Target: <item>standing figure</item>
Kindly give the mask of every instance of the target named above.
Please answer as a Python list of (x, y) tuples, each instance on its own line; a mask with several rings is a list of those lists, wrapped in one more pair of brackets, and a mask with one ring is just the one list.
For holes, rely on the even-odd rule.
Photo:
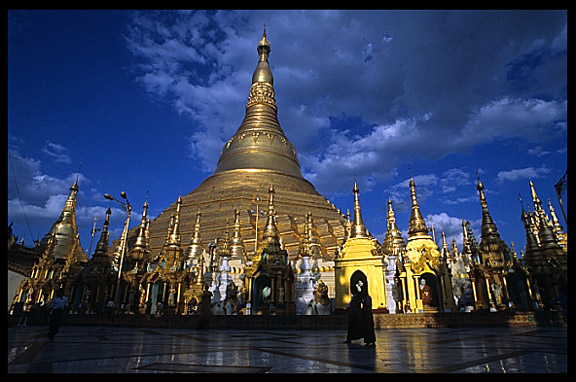
[(362, 280), (358, 280), (352, 288), (352, 297), (348, 308), (349, 313), (347, 337), (344, 343), (349, 343), (353, 340), (364, 338), (364, 346), (373, 347), (375, 346), (375, 338), (374, 325), (372, 311), (372, 300), (367, 291), (367, 287)]
[(432, 291), (429, 285), (427, 285), (426, 280), (427, 279), (421, 278), (420, 281), (420, 297), (424, 306), (432, 306), (433, 304), (433, 298)]
[(58, 332), (62, 322), (63, 316), (68, 305), (68, 298), (64, 296), (64, 292), (63, 289), (58, 289), (56, 293), (56, 297), (52, 301), (50, 305), (51, 312), (50, 319), (49, 331), (47, 335), (50, 341), (53, 341), (55, 336)]

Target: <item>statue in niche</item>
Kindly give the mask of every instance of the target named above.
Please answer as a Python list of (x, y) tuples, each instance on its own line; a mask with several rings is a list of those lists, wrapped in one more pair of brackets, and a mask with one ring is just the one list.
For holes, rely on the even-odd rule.
[(421, 278), (420, 283), (420, 297), (424, 306), (432, 306), (433, 304), (433, 296), (432, 291), (429, 285), (427, 285), (425, 278)]
[(171, 288), (169, 293), (168, 302), (168, 306), (173, 307), (176, 305), (175, 302), (175, 292), (176, 292), (174, 288)]
[(328, 295), (328, 285), (327, 287), (321, 279), (317, 285), (314, 295), (314, 308), (315, 314), (320, 315), (331, 315), (331, 301)]

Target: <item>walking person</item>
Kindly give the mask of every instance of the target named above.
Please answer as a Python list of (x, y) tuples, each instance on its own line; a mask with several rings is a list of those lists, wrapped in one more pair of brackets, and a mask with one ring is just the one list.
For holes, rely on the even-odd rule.
[(353, 340), (364, 338), (364, 347), (375, 347), (375, 339), (374, 324), (372, 312), (372, 302), (371, 298), (368, 294), (367, 281), (357, 280), (355, 284), (351, 287), (352, 297), (349, 306), (349, 313), (347, 339), (343, 342), (349, 344)]
[(62, 322), (62, 320), (68, 306), (68, 298), (64, 296), (64, 292), (63, 289), (58, 289), (56, 293), (56, 297), (52, 301), (50, 305), (51, 312), (50, 317), (50, 321), (49, 330), (47, 335), (49, 340), (53, 341), (55, 336), (58, 332)]

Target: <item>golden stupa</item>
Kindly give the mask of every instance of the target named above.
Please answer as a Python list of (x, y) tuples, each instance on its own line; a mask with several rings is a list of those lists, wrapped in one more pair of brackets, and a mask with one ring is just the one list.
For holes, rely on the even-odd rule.
[[(179, 224), (182, 251), (186, 251), (194, 235), (197, 214), (201, 212), (200, 233), (204, 248), (217, 238), (223, 239), (227, 227), (232, 228), (236, 221), (235, 209), (239, 212), (240, 238), (242, 238), (247, 258), (251, 259), (265, 227), (266, 219), (261, 212), (266, 211), (269, 187), (274, 186), (276, 219), (282, 245), (288, 252), (291, 260), (297, 256), (306, 221), (306, 214), (310, 212), (313, 218), (315, 234), (319, 243), (321, 259), (332, 260), (338, 247), (344, 242), (346, 218), (334, 205), (316, 191), (315, 187), (303, 177), (295, 148), (287, 138), (278, 121), (272, 73), (268, 61), (270, 47), (265, 30), (258, 46), (259, 61), (253, 75), (244, 119), (236, 132), (224, 146), (214, 173), (188, 194), (181, 197)], [(149, 223), (150, 251), (157, 254), (162, 250), (172, 215), (176, 213), (177, 200)], [(135, 241), (139, 231), (137, 226), (129, 232), (129, 242)]]

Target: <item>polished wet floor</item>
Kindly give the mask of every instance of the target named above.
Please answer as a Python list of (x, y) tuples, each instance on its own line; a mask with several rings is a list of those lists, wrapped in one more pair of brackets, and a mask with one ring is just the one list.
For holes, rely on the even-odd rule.
[(208, 330), (63, 326), (53, 343), (46, 339), (47, 327), (16, 327), (8, 329), (8, 373), (176, 373), (180, 372), (219, 373), (436, 373), (567, 373), (567, 330), (563, 328), (461, 328), (376, 330), (376, 348), (366, 348), (356, 341), (349, 345), (342, 343), (347, 333), (342, 330), (305, 331), (293, 330)]

